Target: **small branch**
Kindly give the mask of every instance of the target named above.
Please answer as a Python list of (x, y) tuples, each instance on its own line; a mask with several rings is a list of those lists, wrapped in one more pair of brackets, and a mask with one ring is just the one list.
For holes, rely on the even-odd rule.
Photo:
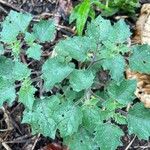
[(5, 149), (8, 150), (12, 150), (5, 142), (4, 143), (2, 138), (0, 138), (0, 142)]
[(41, 134), (38, 134), (33, 145), (31, 150), (35, 150), (34, 149), (39, 139), (40, 135)]
[(0, 9), (7, 15), (8, 13), (9, 12), (0, 5)]
[(3, 0), (0, 0), (0, 2), (1, 4), (11, 8), (11, 9), (15, 10), (19, 12), (25, 12), (25, 11), (12, 5), (13, 4), (10, 4), (7, 2)]
[(128, 150), (134, 141), (136, 137), (136, 134), (132, 140), (125, 149), (126, 150)]

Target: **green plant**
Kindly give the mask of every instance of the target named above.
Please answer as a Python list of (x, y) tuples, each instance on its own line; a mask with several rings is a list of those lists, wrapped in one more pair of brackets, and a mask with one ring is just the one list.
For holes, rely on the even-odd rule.
[[(29, 32), (29, 24), (33, 17), (27, 14), (18, 13), (11, 11), (2, 24), (2, 30), (0, 33), (0, 40), (3, 44), (0, 46), (0, 50), (4, 53), (6, 48), (11, 49), (12, 58), (8, 58), (4, 56), (0, 55), (0, 107), (5, 101), (11, 105), (18, 95), (18, 101), (24, 104), (25, 108), (22, 123), (27, 123), (31, 125), (33, 134), (40, 133), (53, 139), (57, 136), (62, 136), (64, 144), (70, 146), (70, 150), (97, 150), (100, 148), (103, 150), (115, 150), (121, 143), (120, 139), (124, 134), (119, 125), (127, 124), (130, 134), (135, 133), (139, 138), (148, 140), (150, 135), (149, 123), (150, 117), (150, 110), (145, 108), (142, 103), (132, 103), (135, 98), (134, 93), (136, 86), (136, 80), (126, 80), (124, 77), (124, 72), (127, 66), (133, 70), (143, 73), (150, 73), (150, 46), (146, 45), (137, 45), (129, 48), (127, 42), (131, 34), (129, 28), (122, 19), (113, 25), (109, 21), (104, 19), (100, 16), (88, 24), (85, 36), (77, 36), (60, 41), (55, 47), (52, 56), (46, 60), (42, 66), (41, 73), (38, 77), (44, 81), (43, 91), (47, 92), (51, 90), (51, 96), (43, 96), (36, 98), (34, 94), (37, 89), (32, 78), (32, 69), (20, 60), (20, 55), (26, 52), (27, 56), (31, 56), (27, 49), (25, 52), (22, 49), (22, 45), (24, 44), (30, 47), (37, 44), (38, 46), (33, 48), (33, 60), (39, 58), (39, 49), (45, 41), (51, 41), (54, 37), (56, 31), (55, 26), (53, 21), (41, 21), (35, 24), (32, 30), (34, 32)], [(99, 78), (99, 73), (104, 71), (108, 69), (110, 77), (104, 85)], [(15, 93), (15, 81), (21, 81), (20, 89)], [(133, 104), (129, 111), (122, 114), (122, 108), (126, 108), (128, 104)], [(129, 53), (128, 64), (125, 62), (124, 53)], [(54, 87), (58, 89), (54, 95), (53, 91)], [(14, 21), (14, 16), (17, 16)]]
[(103, 16), (111, 16), (120, 11), (126, 13), (131, 14), (135, 13), (135, 7), (136, 9), (139, 5), (139, 1), (137, 0), (84, 0), (76, 6), (75, 7), (71, 13), (69, 21), (71, 24), (74, 20), (76, 23), (77, 33), (81, 36), (85, 25), (88, 18), (89, 16), (92, 19), (96, 18), (95, 17), (95, 6), (100, 9), (102, 17)]

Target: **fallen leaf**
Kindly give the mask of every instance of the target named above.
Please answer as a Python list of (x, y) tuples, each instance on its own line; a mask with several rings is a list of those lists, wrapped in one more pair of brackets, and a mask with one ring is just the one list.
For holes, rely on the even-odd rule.
[[(144, 4), (141, 9), (141, 12), (138, 21), (136, 23), (135, 31), (135, 35), (132, 40), (133, 43), (138, 44), (146, 44), (150, 45), (150, 4)], [(150, 108), (150, 75), (131, 71), (132, 70), (128, 69), (126, 71), (126, 75), (127, 79), (136, 79), (137, 81), (137, 87), (135, 93), (135, 94), (140, 101), (143, 102), (146, 108)]]

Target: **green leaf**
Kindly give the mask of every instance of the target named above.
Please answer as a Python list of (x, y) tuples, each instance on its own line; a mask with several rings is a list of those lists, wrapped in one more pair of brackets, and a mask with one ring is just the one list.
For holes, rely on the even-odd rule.
[(29, 46), (33, 46), (32, 45), (36, 39), (34, 35), (28, 32), (26, 32), (25, 35), (24, 39)]
[(19, 101), (25, 105), (25, 107), (29, 108), (27, 109), (32, 109), (33, 104), (35, 100), (34, 96), (36, 89), (35, 90), (34, 86), (31, 85), (31, 81), (29, 79), (25, 79), (24, 82), (23, 82), (18, 94), (19, 96)]
[(19, 61), (15, 61), (15, 65), (13, 69), (13, 73), (15, 80), (22, 80), (30, 76), (31, 72), (28, 68), (27, 65), (20, 62)]
[[(116, 109), (124, 107), (124, 105), (119, 103), (116, 101), (110, 98), (106, 98), (108, 99), (102, 103), (103, 107), (104, 107), (108, 110), (111, 111), (115, 111)], [(109, 94), (108, 93), (108, 95), (109, 95)]]
[(150, 121), (150, 109), (145, 108), (143, 104), (142, 103), (138, 103), (134, 105), (132, 109), (130, 109), (127, 117), (128, 121), (128, 127), (130, 134), (134, 133), (135, 134), (141, 139), (143, 139), (148, 140), (150, 136), (150, 125), (149, 127)]
[(108, 95), (109, 95), (111, 99), (115, 100), (122, 104), (126, 104), (131, 103), (134, 99), (135, 98), (134, 94), (136, 87), (136, 81), (134, 80), (124, 80), (119, 84), (121, 85), (118, 85), (114, 82), (110, 83), (107, 89)]
[(5, 43), (11, 43), (15, 41), (17, 36), (20, 32), (23, 33), (24, 33), (27, 28), (28, 27), (31, 20), (32, 20), (32, 16), (30, 14), (24, 13), (19, 13), (11, 10), (9, 14), (6, 18), (2, 24), (2, 30), (0, 34), (1, 40), (2, 41)]
[(99, 123), (102, 123), (101, 113), (99, 108), (96, 106), (89, 106), (85, 105), (85, 107), (84, 105), (82, 109), (83, 115), (83, 127), (89, 131), (89, 132), (93, 132), (97, 125), (99, 125)]
[[(87, 37), (83, 37), (77, 36), (79, 37), (68, 38), (65, 40), (61, 41), (56, 45), (55, 49), (58, 54), (65, 57), (68, 56), (70, 56), (75, 59), (79, 61), (84, 62), (88, 57), (88, 53), (91, 49), (92, 51), (94, 47), (96, 47), (94, 43), (92, 43), (90, 39)], [(89, 44), (90, 43), (92, 44)]]
[(112, 31), (112, 26), (109, 20), (104, 19), (100, 16), (99, 16), (94, 20), (87, 26), (86, 35), (87, 36), (91, 38), (96, 44), (99, 44), (103, 41), (107, 40), (107, 39)]
[(14, 62), (10, 59), (3, 56), (0, 56), (0, 77), (3, 77), (5, 79), (9, 79), (14, 80), (13, 75)]
[(41, 50), (42, 46), (38, 44), (34, 43), (33, 43), (30, 48), (27, 49), (27, 53), (28, 57), (38, 60), (40, 60), (41, 56)]
[(9, 103), (10, 104), (14, 101), (16, 96), (14, 87), (14, 83), (11, 81), (5, 78), (0, 77), (0, 108), (2, 106), (5, 101)]
[(17, 58), (18, 58), (21, 51), (21, 46), (22, 48), (21, 41), (17, 40), (19, 41), (16, 40), (15, 42), (10, 45), (11, 50), (12, 48), (12, 53), (16, 59)]
[(78, 34), (81, 35), (82, 35), (83, 30), (88, 17), (88, 15), (90, 11), (90, 0), (84, 0), (84, 1), (75, 7), (72, 12), (69, 19), (70, 19), (70, 23), (74, 21), (75, 19), (76, 21), (76, 25)]
[(111, 40), (111, 42), (119, 43), (123, 43), (127, 41), (128, 39), (129, 37), (130, 39), (131, 33), (129, 27), (125, 22), (125, 21), (121, 19), (122, 20), (120, 20), (116, 23), (113, 25), (113, 30), (110, 34), (112, 35), (110, 37), (109, 35), (109, 40)]
[(66, 64), (58, 61), (57, 58), (49, 58), (44, 64), (42, 68), (42, 72), (43, 72), (42, 78), (44, 79), (44, 85), (46, 89), (48, 89), (52, 88), (55, 84), (60, 82), (66, 78), (73, 70), (74, 68), (70, 65), (72, 64)]
[(81, 128), (78, 132), (71, 136), (69, 136), (65, 138), (64, 139), (64, 143), (69, 146), (69, 149), (72, 150), (96, 150), (95, 146), (96, 148), (96, 146), (92, 137), (86, 130), (82, 129)]
[(106, 70), (110, 70), (110, 74), (112, 79), (116, 81), (118, 83), (120, 83), (124, 78), (125, 65), (125, 61), (123, 57), (124, 56), (119, 55), (111, 58), (104, 59), (102, 62), (102, 65), (105, 71)]
[(93, 83), (94, 78), (95, 78), (92, 72), (87, 70), (75, 70), (70, 74), (69, 81), (70, 82), (72, 89), (73, 87), (73, 90), (78, 92), (85, 89), (88, 89)]
[(129, 64), (130, 68), (132, 71), (136, 71), (141, 73), (145, 73), (149, 74), (150, 72), (150, 46), (148, 45), (138, 45), (134, 47), (132, 52), (133, 52), (130, 58), (129, 59)]
[(127, 124), (127, 120), (126, 117), (118, 113), (115, 113), (113, 117), (114, 119), (118, 124), (122, 124), (126, 125)]
[(51, 97), (43, 99), (44, 100), (39, 100), (35, 101), (35, 103), (32, 110), (25, 109), (23, 116), (23, 117), (22, 123), (27, 123), (31, 125), (32, 131), (33, 134), (40, 133), (44, 135), (44, 136), (48, 136), (54, 139), (55, 138), (56, 128), (57, 130), (56, 126), (57, 124), (53, 118), (53, 116), (59, 105), (60, 101), (56, 96), (51, 96)]
[(33, 34), (40, 42), (44, 42), (48, 41), (46, 42), (50, 41), (49, 42), (53, 40), (55, 36), (56, 32), (55, 24), (53, 20), (41, 20), (41, 21), (34, 25), (33, 28)]
[(57, 123), (57, 127), (60, 131), (61, 136), (64, 137), (71, 135), (76, 132), (77, 132), (78, 128), (82, 121), (82, 113), (79, 107), (74, 105), (75, 104), (70, 101), (69, 101), (62, 103), (57, 110), (54, 115), (55, 118), (54, 118)]
[(102, 123), (104, 124), (99, 124), (101, 125), (97, 126), (95, 136), (95, 140), (100, 147), (100, 149), (105, 150), (115, 150), (118, 146), (122, 144), (120, 140), (121, 136), (125, 135), (124, 134), (121, 129), (114, 125), (106, 123)]
[(4, 49), (3, 44), (0, 43), (0, 55), (4, 53)]

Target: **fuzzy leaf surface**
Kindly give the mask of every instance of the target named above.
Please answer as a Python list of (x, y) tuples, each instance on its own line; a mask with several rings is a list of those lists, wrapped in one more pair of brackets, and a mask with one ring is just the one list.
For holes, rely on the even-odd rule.
[[(150, 72), (150, 46), (148, 45), (141, 45), (137, 46), (133, 48), (133, 52), (129, 60), (129, 63), (131, 70), (136, 71), (141, 73), (145, 73), (149, 74)], [(138, 59), (138, 63), (137, 61)]]
[(2, 106), (5, 101), (9, 103), (10, 104), (14, 101), (16, 96), (14, 87), (14, 83), (11, 81), (4, 78), (0, 77), (0, 108)]
[(36, 90), (34, 87), (34, 86), (31, 85), (31, 81), (29, 79), (25, 79), (27, 80), (23, 80), (25, 81), (23, 82), (18, 94), (19, 96), (19, 101), (23, 103), (25, 106), (26, 107), (29, 109), (32, 109), (33, 104), (35, 100), (34, 95), (34, 94)]
[(149, 127), (150, 121), (150, 110), (144, 107), (145, 106), (141, 103), (138, 103), (134, 105), (132, 109), (130, 109), (130, 110), (127, 117), (128, 122), (128, 126), (129, 132), (132, 134), (133, 133), (137, 135), (140, 139), (143, 139), (148, 140), (150, 136), (150, 125)]
[(16, 61), (13, 69), (13, 72), (15, 80), (22, 80), (28, 77), (29, 75), (30, 77), (31, 72), (28, 68), (27, 65), (24, 64), (18, 61)]
[(28, 57), (38, 60), (40, 60), (41, 56), (41, 50), (42, 46), (38, 44), (34, 43), (33, 43), (29, 49), (28, 47), (27, 53)]
[(73, 90), (78, 92), (82, 90), (87, 89), (93, 84), (94, 76), (92, 72), (85, 70), (75, 70), (71, 73), (70, 77), (70, 81), (69, 79), (72, 89), (73, 87)]
[(69, 64), (67, 64), (60, 62), (55, 58), (51, 58), (47, 60), (44, 64), (42, 68), (43, 76), (42, 76), (44, 80), (45, 88), (48, 89), (52, 88), (55, 84), (60, 82), (64, 79), (73, 71), (73, 67)]
[(119, 84), (121, 85), (118, 85), (114, 82), (110, 83), (110, 84), (107, 89), (108, 94), (112, 99), (117, 101), (122, 104), (127, 104), (133, 101), (135, 97), (134, 94), (134, 92), (136, 88), (136, 81), (134, 80), (124, 80)]
[(90, 24), (87, 26), (86, 35), (87, 36), (94, 40), (96, 43), (97, 44), (99, 44), (103, 41), (107, 40), (109, 36), (109, 35), (112, 31), (112, 26), (109, 20), (104, 19), (100, 16), (99, 16), (94, 20), (92, 20)]
[(67, 102), (62, 103), (58, 109), (55, 113), (54, 116), (57, 123), (57, 127), (60, 131), (61, 136), (64, 137), (71, 135), (76, 132), (77, 132), (78, 128), (82, 121), (82, 113), (79, 107), (74, 105), (73, 102), (69, 101)]
[(5, 19), (5, 20), (2, 24), (2, 31), (0, 33), (1, 41), (5, 42), (6, 43), (11, 43), (16, 40), (16, 36), (21, 32), (22, 33), (24, 33), (28, 26), (31, 20), (32, 20), (32, 16), (29, 14), (23, 13), (19, 13), (11, 10), (9, 14)]
[(84, 62), (88, 57), (88, 51), (92, 50), (92, 47), (96, 47), (94, 43), (92, 43), (90, 39), (87, 37), (83, 37), (77, 36), (79, 37), (68, 38), (65, 40), (61, 41), (56, 45), (55, 49), (58, 54), (62, 56), (70, 56), (75, 59), (79, 61)]
[(106, 70), (110, 70), (110, 74), (112, 79), (113, 79), (118, 83), (119, 83), (123, 80), (124, 76), (125, 65), (125, 61), (123, 57), (124, 56), (119, 55), (111, 58), (104, 59), (102, 62), (102, 65), (105, 71)]
[(56, 128), (57, 123), (55, 121), (53, 117), (53, 115), (57, 109), (59, 105), (60, 101), (56, 96), (51, 96), (53, 97), (46, 98), (42, 100), (37, 100), (33, 106), (33, 109), (31, 110), (26, 109), (24, 112), (22, 123), (26, 123), (30, 124), (32, 128), (32, 132), (33, 134), (40, 133), (44, 135), (44, 136), (48, 136), (54, 139), (55, 138)]
[(71, 136), (64, 138), (64, 143), (69, 146), (69, 149), (72, 150), (97, 150), (93, 147), (95, 147), (95, 144), (93, 139), (87, 131), (83, 129), (80, 129), (79, 131)]
[(33, 30), (33, 35), (41, 42), (52, 41), (55, 36), (56, 32), (55, 24), (53, 20), (41, 20), (41, 21), (34, 25)]
[(124, 134), (122, 130), (118, 127), (114, 125), (106, 123), (102, 123), (104, 124), (101, 124), (98, 126), (97, 127), (95, 131), (96, 131), (95, 136), (95, 140), (102, 150), (115, 150), (118, 146), (122, 144), (120, 140), (121, 136), (125, 135)]
[(96, 106), (89, 106), (85, 105), (82, 109), (83, 115), (83, 124), (84, 128), (85, 128), (90, 132), (94, 131), (95, 127), (101, 123), (102, 121), (100, 109)]

